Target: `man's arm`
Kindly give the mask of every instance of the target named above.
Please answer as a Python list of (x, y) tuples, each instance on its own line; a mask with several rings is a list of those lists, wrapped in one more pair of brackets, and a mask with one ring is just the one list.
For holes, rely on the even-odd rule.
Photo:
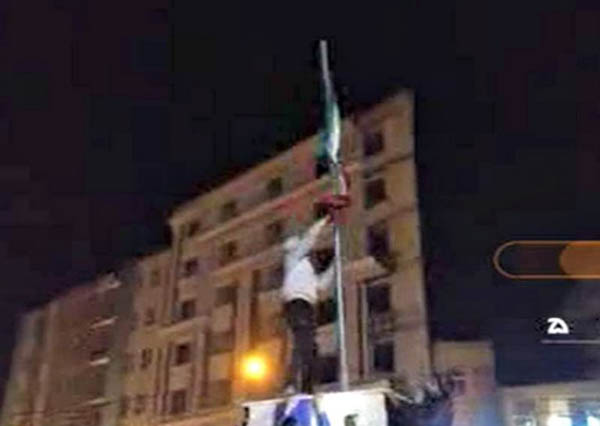
[(328, 218), (323, 218), (312, 225), (304, 234), (301, 238), (294, 252), (294, 258), (301, 258), (307, 255), (310, 251), (314, 245), (319, 235), (323, 228), (327, 224)]

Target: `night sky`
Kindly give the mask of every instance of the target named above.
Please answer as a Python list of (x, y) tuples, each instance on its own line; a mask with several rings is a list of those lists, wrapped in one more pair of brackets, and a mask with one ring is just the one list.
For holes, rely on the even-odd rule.
[(517, 238), (600, 239), (598, 116), (600, 24), (598, 10), (547, 1), (539, 8), (511, 2), (418, 2), (400, 2), (392, 9), (362, 2), (360, 7), (325, 8), (306, 4), (209, 8), (178, 0), (168, 7), (165, 1), (7, 0), (0, 7), (0, 238), (1, 378), (6, 375), (17, 314), (122, 263), (129, 257), (151, 252), (169, 242), (165, 219), (177, 204), (314, 133), (321, 121), (316, 42), (321, 36), (330, 40), (332, 68), (344, 115), (362, 110), (404, 86), (416, 90), (416, 143), (423, 230), (434, 336), (448, 338), (493, 337), (498, 348), (498, 380), (513, 383), (581, 376), (578, 350), (541, 348), (537, 345), (539, 320), (558, 310), (571, 284), (507, 282), (492, 271), (491, 256), (500, 243)]

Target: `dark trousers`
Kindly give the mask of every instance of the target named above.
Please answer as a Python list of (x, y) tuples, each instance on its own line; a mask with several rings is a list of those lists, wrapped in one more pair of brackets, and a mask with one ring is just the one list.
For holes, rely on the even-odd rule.
[(301, 299), (296, 299), (288, 302), (284, 306), (284, 311), (287, 323), (292, 333), (293, 343), (292, 357), (288, 379), (288, 385), (294, 385), (295, 389), (305, 393), (312, 393), (316, 370), (315, 365), (317, 350), (315, 338), (316, 323), (315, 318), (315, 307), (306, 301)]

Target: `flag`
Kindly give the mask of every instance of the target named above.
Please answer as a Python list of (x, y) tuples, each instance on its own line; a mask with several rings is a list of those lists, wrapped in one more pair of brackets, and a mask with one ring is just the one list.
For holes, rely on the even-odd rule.
[(332, 83), (328, 65), (327, 53), (325, 41), (321, 41), (320, 47), (321, 49), (321, 59), (325, 106), (325, 129), (323, 137), (325, 150), (331, 163), (339, 164), (341, 126), (340, 113)]

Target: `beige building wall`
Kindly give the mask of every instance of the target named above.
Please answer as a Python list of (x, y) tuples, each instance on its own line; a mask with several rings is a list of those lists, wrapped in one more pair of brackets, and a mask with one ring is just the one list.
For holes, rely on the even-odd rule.
[(128, 337), (125, 348), (121, 372), (122, 382), (122, 394), (118, 404), (118, 412), (121, 425), (145, 425), (153, 423), (158, 417), (163, 398), (160, 383), (163, 377), (162, 371), (166, 350), (161, 338), (162, 323), (161, 318), (169, 269), (170, 252), (166, 250), (143, 258), (138, 259), (135, 263), (136, 274), (132, 284), (133, 295), (132, 302), (132, 315)]
[(439, 373), (454, 372), (457, 383), (455, 396), (453, 401), (454, 415), (453, 425), (487, 425), (498, 424), (499, 420), (497, 401), (497, 390), (495, 382), (495, 366), (493, 345), (491, 341), (471, 341), (467, 342), (439, 341), (433, 344), (433, 356), (435, 369)]
[[(173, 260), (162, 335), (170, 348), (187, 343), (193, 348), (193, 356), (183, 365), (167, 364), (164, 415), (173, 424), (195, 412), (205, 413), (243, 398), (263, 398), (272, 395), (280, 389), (289, 355), (289, 341), (281, 315), (279, 295), (283, 272), (281, 243), (286, 236), (306, 228), (316, 217), (313, 204), (317, 197), (330, 189), (328, 176), (316, 177), (315, 151), (319, 141), (316, 136), (299, 143), (287, 151), (178, 208), (170, 219), (173, 236)], [(413, 99), (409, 93), (401, 93), (350, 122), (343, 122), (343, 158), (351, 173), (353, 205), (347, 215), (343, 233), (345, 264), (344, 278), (350, 379), (356, 381), (403, 375), (416, 382), (430, 371), (426, 307), (423, 280), (413, 134)], [(322, 370), (331, 374), (337, 370), (337, 352), (333, 325), (324, 314), (318, 334)], [(249, 383), (240, 373), (242, 361), (248, 353), (257, 353), (268, 360), (269, 375), (262, 383)], [(195, 302), (195, 319), (177, 321), (183, 303)], [(321, 249), (332, 249), (331, 228), (318, 244)], [(373, 152), (365, 156), (367, 139)], [(185, 408), (180, 407), (177, 398), (185, 398)], [(373, 307), (373, 299), (382, 299)]]
[(525, 386), (503, 387), (501, 391), (502, 411), (505, 426), (550, 426), (557, 424), (565, 424), (564, 419), (562, 422), (556, 418), (570, 418), (573, 425), (577, 416), (581, 416), (580, 420), (586, 421), (588, 417), (594, 417), (597, 423), (600, 419), (600, 381), (581, 381), (579, 382), (568, 382)]
[(3, 425), (61, 426), (76, 425), (96, 426), (116, 424), (116, 405), (120, 392), (120, 376), (115, 368), (120, 362), (121, 346), (124, 341), (123, 325), (129, 311), (127, 293), (121, 281), (111, 274), (66, 292), (45, 306), (24, 316), (18, 336), (11, 373), (14, 377), (8, 384), (3, 413)]

